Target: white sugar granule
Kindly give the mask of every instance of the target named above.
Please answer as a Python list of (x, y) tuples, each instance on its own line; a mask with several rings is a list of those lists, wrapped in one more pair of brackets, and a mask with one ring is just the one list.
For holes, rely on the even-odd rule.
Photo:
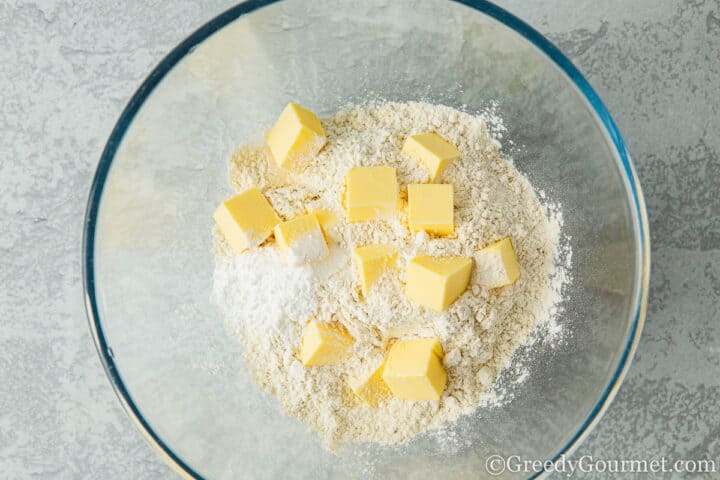
[[(334, 117), (321, 119), (329, 142), (304, 171), (287, 173), (277, 168), (264, 147), (243, 146), (234, 154), (230, 164), (230, 184), (239, 191), (256, 185), (285, 220), (314, 209), (330, 209), (340, 221), (328, 229), (330, 255), (326, 260), (309, 266), (290, 266), (272, 242), (238, 256), (232, 253), (216, 230), (215, 296), (228, 327), (240, 338), (249, 368), (260, 387), (278, 398), (287, 414), (299, 418), (332, 449), (347, 441), (402, 442), (424, 431), (481, 408), (498, 405), (512, 394), (495, 380), (519, 346), (535, 340), (556, 341), (563, 334), (555, 319), (571, 253), (566, 242), (561, 244), (562, 215), (559, 206), (543, 206), (526, 178), (500, 156), (498, 139), (505, 130), (495, 109), (484, 116), (473, 116), (448, 107), (421, 103), (389, 103), (345, 108)], [(407, 261), (417, 254), (473, 256), (478, 249), (510, 235), (521, 267), (521, 277), (513, 285), (492, 291), (482, 287), (475, 271), (466, 292), (443, 313), (437, 313), (408, 301), (403, 292)], [(390, 339), (438, 336), (446, 353), (447, 387), (439, 401), (404, 401), (392, 398), (373, 408), (359, 404), (348, 387), (347, 376), (374, 368), (382, 359)], [(410, 233), (406, 225), (407, 184), (428, 182), (428, 173), (418, 162), (404, 156), (400, 150), (407, 135), (434, 130), (459, 148), (463, 156), (447, 166), (438, 182), (454, 184), (456, 234), (449, 238)], [(402, 207), (396, 219), (348, 224), (341, 206), (344, 174), (353, 166), (391, 165), (397, 169)], [(305, 368), (296, 355), (305, 323), (312, 318), (342, 322), (356, 340), (348, 360), (337, 366)], [(392, 244), (399, 252), (396, 268), (385, 273), (372, 288), (367, 298), (362, 297), (351, 261), (352, 248), (372, 243)], [(513, 375), (518, 383), (528, 376), (522, 370)]]

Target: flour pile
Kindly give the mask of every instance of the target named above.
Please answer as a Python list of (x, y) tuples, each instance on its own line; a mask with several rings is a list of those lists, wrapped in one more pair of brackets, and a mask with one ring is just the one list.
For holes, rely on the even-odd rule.
[[(557, 209), (551, 211), (541, 204), (528, 180), (500, 155), (500, 144), (492, 138), (483, 116), (473, 116), (448, 107), (421, 103), (388, 103), (376, 105), (347, 107), (331, 118), (321, 119), (329, 143), (302, 172), (285, 172), (276, 167), (264, 146), (244, 146), (235, 153), (230, 164), (230, 182), (238, 192), (254, 186), (261, 190), (281, 217), (288, 219), (312, 209), (331, 210), (339, 221), (327, 230), (330, 240), (330, 256), (318, 265), (291, 266), (277, 249), (269, 246), (234, 255), (216, 229), (215, 299), (227, 325), (242, 343), (247, 364), (261, 389), (278, 398), (287, 414), (299, 418), (332, 449), (344, 442), (364, 441), (398, 444), (432, 427), (437, 427), (487, 402), (498, 373), (510, 363), (513, 353), (541, 323), (549, 333), (558, 331), (552, 320), (566, 277), (558, 257), (562, 219)], [(428, 182), (426, 168), (400, 153), (407, 135), (433, 130), (459, 148), (463, 157), (447, 165), (438, 182), (454, 184), (455, 236), (436, 238), (408, 231), (404, 206), (395, 219), (348, 224), (342, 207), (343, 176), (353, 166), (391, 166), (397, 169), (401, 200), (406, 207), (408, 184)], [(474, 270), (467, 291), (443, 313), (436, 313), (409, 301), (402, 292), (407, 261), (418, 254), (472, 256), (480, 248), (509, 235), (512, 239), (521, 268), (520, 280), (509, 286), (491, 291), (479, 286)], [(347, 384), (347, 376), (379, 365), (392, 338), (438, 337), (445, 351), (444, 364), (448, 375), (447, 386), (439, 401), (407, 401), (391, 398), (374, 408), (357, 401)], [(356, 340), (348, 360), (337, 366), (303, 367), (297, 354), (304, 327), (310, 318), (341, 322)], [(392, 245), (398, 249), (397, 268), (385, 273), (365, 299), (361, 294), (351, 261), (352, 248), (372, 243)], [(491, 131), (500, 131), (502, 126), (494, 122)]]

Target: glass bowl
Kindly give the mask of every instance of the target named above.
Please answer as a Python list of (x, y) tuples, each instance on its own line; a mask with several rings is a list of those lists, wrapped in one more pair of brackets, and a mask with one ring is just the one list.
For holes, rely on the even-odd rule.
[[(104, 367), (126, 411), (150, 443), (181, 473), (192, 478), (478, 478), (489, 476), (485, 463), (492, 455), (544, 461), (572, 451), (598, 420), (620, 385), (636, 346), (644, 318), (649, 268), (648, 226), (640, 188), (626, 146), (607, 110), (586, 80), (558, 50), (531, 27), (492, 4), (480, 1), (409, 0), (319, 1), (288, 0), (280, 2), (254, 1), (240, 4), (206, 24), (173, 50), (145, 80), (117, 122), (100, 160), (88, 204), (84, 241), (84, 284), (91, 329)], [(503, 140), (509, 146), (516, 165), (549, 200), (563, 205), (564, 231), (572, 248), (571, 283), (566, 290), (560, 322), (566, 330), (565, 342), (557, 349), (538, 345), (529, 354), (530, 375), (514, 392), (514, 399), (500, 408), (479, 410), (450, 426), (460, 448), (448, 449), (427, 435), (399, 447), (351, 446), (338, 455), (330, 453), (299, 422), (281, 414), (277, 401), (256, 389), (243, 362), (239, 343), (227, 333), (211, 300), (213, 265), (211, 238), (213, 209), (228, 195), (227, 158), (239, 144), (258, 139), (262, 127), (270, 126), (288, 101), (297, 100), (325, 117), (346, 103), (379, 99), (440, 103), (474, 112), (496, 103), (508, 129)], [(505, 471), (500, 477), (519, 478), (537, 474)]]

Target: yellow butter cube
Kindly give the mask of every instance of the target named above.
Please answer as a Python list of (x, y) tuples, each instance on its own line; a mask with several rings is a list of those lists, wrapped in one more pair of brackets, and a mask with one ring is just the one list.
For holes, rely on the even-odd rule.
[(380, 217), (388, 217), (397, 212), (399, 199), (398, 194), (398, 186), (395, 167), (356, 167), (350, 169), (345, 176), (345, 193), (344, 204), (350, 223), (370, 220)]
[(432, 338), (396, 342), (389, 350), (382, 375), (383, 379), (394, 396), (406, 400), (435, 400), (439, 399), (446, 385), (447, 375), (442, 363), (443, 349), (438, 339)]
[(316, 209), (308, 213), (314, 214), (317, 218), (320, 224), (321, 228), (326, 229), (336, 225), (338, 220), (335, 214), (332, 210), (328, 209)]
[(461, 152), (454, 146), (435, 132), (411, 135), (405, 142), (402, 151), (409, 157), (418, 159), (427, 167), (432, 182), (436, 181), (447, 164), (461, 156)]
[(290, 168), (296, 160), (316, 154), (326, 143), (325, 133), (319, 120), (315, 114), (295, 103), (290, 102), (281, 114), (278, 120), (267, 136), (266, 141), (277, 164), (283, 168)]
[(326, 243), (330, 241), (331, 237), (329, 233), (329, 229), (334, 226), (338, 223), (337, 217), (333, 211), (329, 209), (319, 208), (311, 211), (308, 213), (314, 214), (317, 218), (326, 240)]
[(376, 406), (383, 399), (390, 397), (390, 391), (382, 377), (384, 369), (384, 363), (377, 368), (357, 377), (350, 378), (348, 383), (356, 396), (364, 403), (370, 406)]
[(339, 363), (345, 358), (347, 350), (353, 345), (354, 339), (341, 324), (337, 323), (330, 324), (320, 323), (315, 320), (311, 320), (306, 327), (303, 336), (299, 355), (302, 363), (306, 366), (318, 366), (333, 365)]
[(231, 247), (239, 253), (259, 245), (272, 233), (274, 228), (281, 220), (261, 192), (255, 188), (251, 188), (222, 203), (214, 213), (213, 217)]
[(475, 255), (477, 270), (477, 276), (479, 284), (488, 288), (497, 288), (514, 283), (520, 277), (520, 266), (517, 260), (513, 246), (510, 238), (505, 238), (482, 249)]
[(329, 252), (325, 238), (319, 222), (317, 218), (314, 214), (305, 214), (288, 221), (279, 224), (275, 227), (274, 231), (276, 239), (281, 248), (286, 252), (288, 260), (293, 264), (301, 264), (313, 262), (326, 258)]
[(437, 311), (442, 311), (449, 307), (466, 289), (469, 282), (472, 264), (472, 258), (457, 256), (443, 257), (417, 256), (409, 262), (407, 272), (407, 280), (405, 292), (408, 298), (417, 303)]
[(368, 245), (360, 247), (356, 247), (353, 252), (353, 261), (361, 287), (362, 292), (364, 296), (368, 295), (372, 284), (381, 276), (384, 271), (395, 265), (397, 255), (397, 251), (394, 247), (386, 245)]
[(422, 184), (408, 186), (408, 221), (410, 228), (414, 231), (422, 231), (442, 235), (448, 235), (454, 232), (453, 186), (449, 184)]

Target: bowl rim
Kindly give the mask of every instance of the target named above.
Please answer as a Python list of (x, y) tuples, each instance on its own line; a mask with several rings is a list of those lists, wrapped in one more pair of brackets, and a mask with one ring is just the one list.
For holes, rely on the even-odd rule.
[[(86, 314), (95, 345), (104, 369), (124, 410), (144, 437), (166, 462), (184, 478), (199, 479), (204, 478), (175, 453), (143, 416), (125, 386), (102, 328), (95, 287), (94, 256), (96, 227), (102, 193), (113, 160), (125, 134), (144, 102), (168, 72), (197, 46), (213, 34), (242, 16), (283, 0), (248, 0), (230, 8), (209, 21), (191, 34), (165, 56), (146, 78), (130, 99), (116, 123), (104, 147), (91, 186), (85, 213), (82, 243), (82, 276)], [(509, 28), (531, 43), (564, 73), (588, 103), (616, 151), (621, 173), (631, 200), (636, 242), (636, 257), (640, 263), (635, 273), (633, 307), (634, 313), (623, 350), (614, 373), (596, 403), (578, 430), (550, 460), (554, 462), (572, 453), (596, 425), (614, 398), (628, 370), (639, 340), (646, 315), (650, 272), (650, 242), (649, 227), (643, 195), (631, 156), (617, 126), (606, 107), (590, 84), (575, 66), (554, 44), (532, 27), (504, 9), (486, 0), (450, 0), (477, 10)], [(549, 469), (532, 474), (529, 478), (545, 478), (549, 473)]]

